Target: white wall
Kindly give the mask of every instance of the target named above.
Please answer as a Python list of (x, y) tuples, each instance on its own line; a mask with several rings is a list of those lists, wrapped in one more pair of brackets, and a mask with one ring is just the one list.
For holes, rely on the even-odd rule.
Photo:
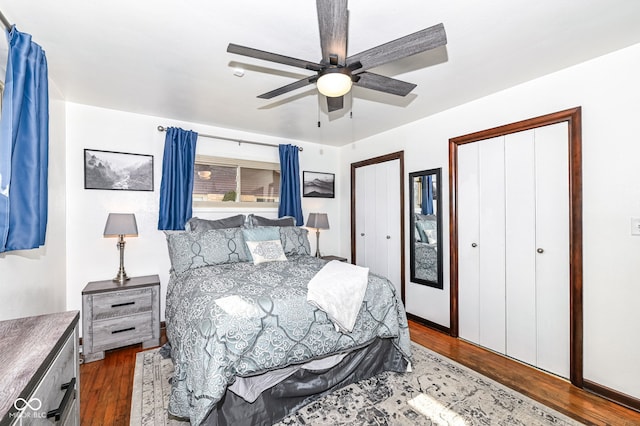
[[(638, 331), (640, 312), (637, 306), (640, 295), (640, 237), (630, 235), (630, 217), (640, 217), (640, 140), (640, 105), (638, 101), (640, 61), (640, 48), (639, 44), (461, 106), (342, 148), (341, 174), (348, 177), (350, 163), (401, 149), (405, 150), (405, 173), (436, 167), (443, 168), (443, 200), (448, 200), (448, 142), (450, 138), (582, 105), (583, 155), (584, 314), (584, 378), (640, 399), (640, 339)], [(407, 282), (406, 307), (408, 312), (445, 326), (449, 326), (449, 245), (443, 245), (445, 285), (443, 291)], [(349, 235), (349, 209), (344, 207), (341, 219), (343, 235)], [(349, 202), (348, 182), (341, 180), (342, 203), (347, 206)], [(448, 201), (443, 204), (444, 236), (448, 236)], [(341, 250), (346, 252), (350, 244), (349, 238), (343, 238)], [(409, 278), (408, 237), (406, 275)], [(408, 197), (405, 201), (405, 211), (408, 211)]]
[[(159, 274), (161, 281), (161, 318), (164, 319), (165, 296), (170, 267), (164, 234), (157, 230), (159, 194), (165, 133), (158, 132), (157, 125), (176, 126), (202, 133), (270, 143), (291, 143), (305, 148), (300, 154), (300, 169), (336, 173), (338, 165), (338, 149), (314, 144), (297, 142), (173, 120), (68, 103), (67, 108), (67, 254), (66, 261), (68, 272), (66, 297), (67, 309), (81, 309), (81, 291), (88, 282), (113, 278), (118, 270), (119, 258), (115, 239), (102, 238), (108, 212), (135, 212), (139, 231), (139, 237), (126, 239), (125, 268), (129, 276)], [(83, 176), (84, 148), (154, 155), (154, 192), (129, 191), (85, 190)], [(278, 149), (203, 138), (198, 138), (197, 153), (275, 162), (279, 162)], [(309, 212), (319, 211), (328, 213), (330, 221), (340, 218), (339, 199), (321, 199), (303, 198), (303, 211), (306, 219)], [(277, 209), (244, 210), (219, 208), (195, 210), (193, 215), (205, 218), (225, 217), (240, 212), (247, 214), (253, 212), (269, 217), (277, 217)], [(322, 233), (321, 246), (327, 254), (338, 250), (339, 226)], [(315, 253), (315, 239), (311, 237), (312, 249)]]
[(14, 251), (0, 254), (0, 300), (2, 304), (0, 311), (0, 320), (64, 311), (66, 282), (65, 265), (66, 226), (65, 221), (65, 106), (63, 101), (51, 98), (49, 106), (50, 119), (48, 184), (49, 188), (48, 203), (48, 218), (45, 245), (37, 249)]

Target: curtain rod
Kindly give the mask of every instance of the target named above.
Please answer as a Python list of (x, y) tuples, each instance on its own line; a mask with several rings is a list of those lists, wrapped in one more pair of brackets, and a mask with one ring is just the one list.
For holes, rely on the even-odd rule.
[[(243, 143), (256, 145), (274, 147), (278, 147), (278, 145), (260, 142), (257, 142), (240, 139), (230, 138), (219, 136), (204, 134), (198, 133), (198, 136), (209, 138), (229, 141), (233, 142), (237, 142), (239, 145)], [(164, 126), (159, 125), (157, 128), (158, 131), (163, 132), (167, 130)], [(303, 151), (303, 147), (298, 147), (298, 151)]]
[(5, 28), (6, 30), (10, 30), (12, 27), (12, 25), (7, 19), (1, 11), (0, 12), (0, 21)]

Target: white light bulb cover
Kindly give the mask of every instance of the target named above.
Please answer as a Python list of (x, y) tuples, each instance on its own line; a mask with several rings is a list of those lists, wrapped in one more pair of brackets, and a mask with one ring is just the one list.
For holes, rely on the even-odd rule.
[(338, 72), (330, 72), (322, 75), (317, 81), (317, 87), (320, 93), (328, 97), (339, 97), (344, 95), (349, 92), (352, 86), (352, 81), (350, 76), (346, 74)]

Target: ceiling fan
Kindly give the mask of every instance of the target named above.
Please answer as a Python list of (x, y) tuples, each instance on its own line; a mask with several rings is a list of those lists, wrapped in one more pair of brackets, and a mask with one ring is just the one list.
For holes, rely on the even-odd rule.
[(369, 89), (406, 97), (417, 85), (370, 72), (366, 70), (394, 61), (445, 45), (447, 41), (444, 27), (441, 23), (348, 57), (347, 52), (348, 20), (347, 0), (317, 0), (317, 10), (322, 54), (322, 58), (319, 63), (312, 62), (230, 43), (227, 48), (227, 52), (297, 67), (317, 72), (316, 74), (260, 95), (257, 98), (269, 99), (315, 83), (320, 93), (327, 97), (328, 112), (339, 110), (344, 107), (344, 95), (350, 91), (352, 84)]

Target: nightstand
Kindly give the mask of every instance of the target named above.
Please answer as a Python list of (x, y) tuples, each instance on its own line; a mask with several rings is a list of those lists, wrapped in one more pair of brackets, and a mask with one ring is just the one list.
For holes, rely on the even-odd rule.
[(123, 285), (111, 280), (89, 282), (82, 292), (83, 351), (84, 363), (104, 359), (104, 351), (133, 344), (142, 343), (143, 349), (160, 345), (160, 281), (158, 275), (132, 277)]
[(328, 256), (322, 256), (321, 258), (324, 260), (330, 261), (335, 260), (343, 262), (347, 262), (347, 258), (331, 255), (326, 255)]

